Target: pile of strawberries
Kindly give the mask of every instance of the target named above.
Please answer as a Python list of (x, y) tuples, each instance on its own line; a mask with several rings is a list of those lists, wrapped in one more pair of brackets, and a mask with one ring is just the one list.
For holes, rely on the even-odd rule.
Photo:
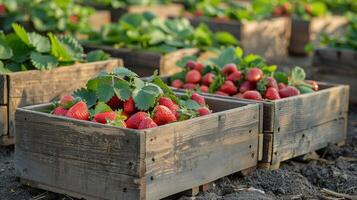
[[(151, 128), (182, 120), (181, 115), (181, 107), (170, 98), (164, 96), (158, 97), (156, 105), (152, 110), (145, 111), (141, 111), (136, 108), (133, 98), (130, 98), (125, 101), (120, 100), (115, 94), (107, 103), (98, 102), (94, 109), (90, 110), (85, 102), (79, 98), (68, 95), (62, 97), (58, 103), (56, 103), (56, 108), (51, 112), (55, 115), (64, 116), (71, 118), (90, 121), (105, 124), (113, 125), (126, 128), (137, 129), (144, 129)], [(198, 117), (210, 114), (211, 112), (207, 106), (204, 97), (196, 93), (190, 95), (191, 99), (201, 106), (195, 111)]]
[[(219, 73), (209, 72), (203, 74), (204, 70), (204, 64), (193, 61), (188, 61), (186, 65), (187, 69), (187, 73), (185, 75), (185, 80), (178, 79), (172, 80), (171, 85), (172, 87), (193, 90), (198, 90), (205, 93), (209, 92), (225, 96), (233, 96), (239, 98), (258, 100), (265, 100), (263, 99), (274, 100), (298, 95), (300, 94), (300, 90), (293, 86), (282, 83), (278, 83), (274, 77), (265, 76), (262, 70), (257, 67), (249, 68), (244, 71), (239, 71), (236, 64), (232, 63), (227, 64), (221, 68)], [(318, 86), (316, 82), (312, 81), (306, 81), (303, 83), (316, 92), (318, 90)], [(223, 80), (217, 88), (212, 90), (211, 86), (214, 82), (217, 76), (223, 77)], [(259, 87), (263, 89), (258, 90)]]

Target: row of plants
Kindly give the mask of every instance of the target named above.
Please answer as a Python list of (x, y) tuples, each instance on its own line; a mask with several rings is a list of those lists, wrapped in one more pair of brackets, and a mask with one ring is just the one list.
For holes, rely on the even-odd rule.
[(204, 97), (196, 93), (187, 92), (186, 94), (179, 96), (174, 93), (157, 75), (153, 75), (149, 81), (143, 81), (133, 72), (123, 67), (118, 67), (111, 73), (102, 72), (96, 77), (88, 81), (85, 88), (75, 91), (73, 95), (63, 96), (58, 102), (54, 102), (54, 107), (52, 114), (76, 119), (89, 121), (121, 127), (135, 129), (144, 129), (151, 128), (175, 122), (189, 119), (210, 114), (212, 112), (205, 103)]
[(282, 71), (277, 71), (277, 65), (267, 65), (262, 57), (257, 55), (251, 54), (244, 57), (242, 49), (238, 47), (236, 48), (231, 47), (226, 49), (216, 58), (212, 58), (205, 63), (196, 62), (196, 57), (186, 57), (177, 63), (182, 67), (182, 71), (170, 77), (168, 81), (172, 87), (180, 89), (187, 89), (207, 93), (212, 93), (225, 96), (231, 96), (239, 98), (258, 100), (275, 100), (308, 93), (313, 93), (319, 89), (318, 84), (314, 81), (305, 81), (306, 74), (303, 69), (299, 67), (295, 67), (289, 74)]
[(20, 24), (12, 24), (13, 30), (15, 32), (5, 35), (4, 33), (0, 33), (0, 73), (7, 73), (30, 70), (36, 69), (39, 70), (49, 70), (58, 67), (71, 65), (77, 63), (90, 62), (109, 59), (109, 55), (100, 50), (94, 51), (87, 54), (83, 53), (83, 48), (76, 39), (69, 35), (63, 35), (57, 36), (52, 33), (48, 33), (46, 37), (35, 32), (27, 32)]
[(217, 49), (238, 44), (237, 40), (234, 36), (227, 32), (218, 32), (212, 33), (206, 25), (202, 24), (195, 28), (190, 23), (187, 19), (182, 18), (178, 19), (163, 19), (158, 17), (151, 13), (146, 12), (142, 14), (126, 14), (116, 23), (111, 23), (103, 26), (100, 31), (91, 33), (85, 43), (95, 44), (108, 45), (118, 48), (143, 49), (156, 52), (165, 53), (179, 49), (196, 47), (202, 50)]
[(85, 5), (99, 6), (103, 6), (112, 8), (116, 9), (117, 8), (125, 8), (129, 6), (140, 6), (159, 5), (165, 5), (171, 3), (171, 0), (77, 0), (77, 2), (78, 2)]

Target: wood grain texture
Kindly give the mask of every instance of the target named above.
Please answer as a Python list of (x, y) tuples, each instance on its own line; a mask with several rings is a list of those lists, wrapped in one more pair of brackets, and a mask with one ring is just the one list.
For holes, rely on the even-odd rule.
[(45, 71), (33, 70), (8, 74), (8, 93), (9, 130), (9, 136), (13, 138), (15, 130), (15, 112), (18, 107), (40, 103), (49, 102), (66, 94), (70, 94), (77, 89), (84, 86), (86, 82), (97, 74), (102, 71), (110, 71), (116, 67), (124, 65), (121, 60), (113, 59), (113, 60), (90, 63), (78, 64), (71, 66), (62, 67), (51, 70)]
[[(155, 131), (148, 130), (146, 144), (146, 159), (147, 199), (157, 199), (210, 182), (222, 177), (256, 165), (258, 158), (259, 110), (259, 106), (255, 104), (214, 114), (210, 116), (197, 118), (180, 123), (175, 126), (161, 126)], [(232, 100), (229, 104), (233, 104)]]
[(350, 102), (357, 103), (357, 51), (350, 50), (346, 49), (326, 48), (322, 48), (314, 50), (313, 63), (313, 78), (320, 81), (337, 83), (350, 85)]
[(8, 110), (7, 106), (0, 106), (0, 138), (3, 135), (8, 135)]
[(7, 79), (7, 75), (3, 74), (0, 74), (0, 105), (6, 105), (8, 101), (8, 90)]
[(167, 18), (171, 16), (179, 17), (184, 10), (184, 9), (183, 5), (179, 4), (171, 3), (172, 4), (165, 5), (161, 5), (141, 6), (131, 6), (127, 8), (128, 12), (131, 13), (138, 13), (151, 12), (161, 18)]
[(159, 70), (160, 75), (172, 75), (178, 72), (182, 71), (182, 68), (176, 66), (176, 62), (180, 60), (184, 57), (194, 55), (198, 53), (200, 51), (196, 48), (192, 48), (190, 49), (183, 49), (179, 50), (166, 54), (161, 57), (160, 64), (160, 72)]
[(139, 199), (139, 189), (140, 156), (140, 135), (132, 131), (109, 126), (103, 126), (96, 123), (74, 120), (62, 117), (56, 117), (50, 114), (34, 112), (28, 110), (18, 109), (16, 117), (17, 123), (15, 162), (16, 170), (20, 177), (57, 188), (64, 189), (89, 196), (106, 199)]

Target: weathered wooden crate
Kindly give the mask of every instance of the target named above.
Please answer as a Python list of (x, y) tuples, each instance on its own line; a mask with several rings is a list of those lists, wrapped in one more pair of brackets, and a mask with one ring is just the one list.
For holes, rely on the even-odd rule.
[(185, 49), (178, 50), (170, 53), (164, 54), (146, 51), (142, 51), (134, 50), (123, 48), (117, 49), (109, 46), (89, 44), (82, 44), (86, 52), (95, 50), (100, 49), (108, 53), (113, 57), (120, 58), (124, 60), (125, 66), (135, 72), (140, 76), (151, 76), (156, 69), (159, 73), (163, 75), (168, 75), (176, 73), (182, 70), (176, 66), (176, 62), (186, 56), (193, 55), (199, 52), (199, 50), (195, 48)]
[(48, 102), (62, 95), (70, 93), (74, 90), (83, 86), (84, 86), (87, 81), (101, 71), (105, 70), (110, 71), (115, 67), (123, 65), (122, 60), (112, 60), (89, 63), (79, 64), (71, 66), (60, 67), (52, 70), (44, 71), (35, 70), (5, 74), (0, 74), (0, 145), (9, 145), (14, 143), (15, 123), (15, 112), (18, 107)]
[(317, 17), (310, 20), (306, 20), (292, 19), (291, 22), (291, 32), (289, 44), (289, 54), (295, 56), (305, 56), (308, 54), (305, 50), (305, 46), (310, 43), (318, 46), (321, 40), (321, 34), (327, 34), (331, 36), (341, 36), (345, 31), (346, 26), (348, 23), (347, 18), (342, 16), (329, 16), (327, 17)]
[(287, 27), (289, 26), (290, 22), (288, 18), (284, 17), (278, 17), (260, 21), (244, 22), (241, 23), (236, 21), (223, 21), (205, 20), (202, 18), (190, 18), (190, 21), (193, 26), (197, 26), (201, 23), (207, 24), (210, 29), (214, 32), (225, 31), (230, 33), (240, 40), (240, 45), (244, 50), (246, 54), (252, 53), (262, 55), (268, 62), (272, 63), (281, 62), (287, 59), (288, 55), (288, 50), (290, 31)]
[(31, 186), (69, 195), (80, 198), (93, 199), (133, 200), (137, 199), (156, 200), (188, 189), (197, 187), (233, 173), (256, 166), (261, 155), (259, 151), (261, 126), (261, 111), (260, 104), (207, 97), (206, 101), (214, 113), (209, 115), (145, 130), (128, 129), (51, 115), (39, 111), (48, 109), (50, 105), (46, 104), (21, 108), (17, 109), (16, 118), (16, 130), (15, 169), (23, 183)]
[[(313, 93), (301, 95), (273, 101), (266, 101), (244, 100), (251, 102), (258, 102), (263, 103), (263, 133), (264, 137), (263, 144), (263, 156), (259, 166), (274, 169), (279, 168), (280, 162), (309, 153), (310, 152), (323, 148), (331, 144), (343, 144), (347, 136), (348, 98), (349, 100), (349, 86), (345, 85), (339, 85), (319, 82), (320, 91)], [(204, 94), (225, 99), (238, 100), (237, 98), (220, 96), (212, 94)], [(168, 77), (161, 78), (168, 83)], [(239, 99), (241, 102), (243, 99)]]
[(350, 102), (356, 104), (357, 102), (357, 51), (347, 49), (327, 48), (322, 48), (314, 50), (313, 63), (313, 79), (326, 82), (331, 82), (350, 85)]

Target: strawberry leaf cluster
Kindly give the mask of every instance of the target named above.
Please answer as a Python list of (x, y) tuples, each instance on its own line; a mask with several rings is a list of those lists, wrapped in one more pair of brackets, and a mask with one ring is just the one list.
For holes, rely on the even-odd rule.
[(36, 69), (41, 70), (49, 70), (60, 66), (69, 65), (79, 62), (95, 61), (109, 58), (108, 55), (101, 51), (91, 52), (89, 57), (84, 54), (83, 49), (79, 42), (69, 35), (56, 36), (52, 33), (48, 33), (47, 37), (34, 32), (27, 32), (20, 24), (12, 24), (14, 33), (6, 35), (0, 32), (0, 73), (6, 73)]

